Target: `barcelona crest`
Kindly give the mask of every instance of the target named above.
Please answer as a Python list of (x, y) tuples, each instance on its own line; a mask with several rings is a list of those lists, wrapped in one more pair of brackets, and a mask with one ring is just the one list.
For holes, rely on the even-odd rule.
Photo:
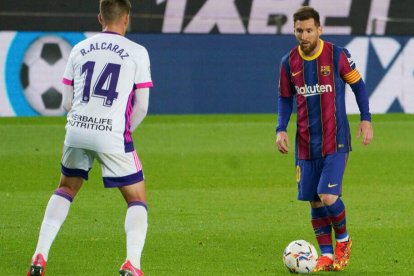
[(320, 71), (323, 76), (327, 76), (330, 75), (331, 71), (331, 66), (327, 65), (329, 66), (321, 66)]

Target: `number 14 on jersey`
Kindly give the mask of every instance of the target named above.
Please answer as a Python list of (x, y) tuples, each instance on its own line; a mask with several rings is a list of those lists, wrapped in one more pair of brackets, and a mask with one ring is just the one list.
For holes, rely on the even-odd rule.
[(119, 77), (121, 65), (111, 63), (107, 63), (103, 69), (100, 73), (98, 78), (93, 87), (91, 95), (91, 88), (92, 76), (94, 72), (95, 66), (95, 62), (89, 61), (84, 63), (81, 69), (81, 75), (85, 75), (84, 86), (82, 97), (82, 102), (89, 102), (91, 96), (100, 98), (103, 98), (104, 102), (103, 104), (108, 107), (112, 106), (114, 100), (117, 99), (118, 93), (116, 89)]

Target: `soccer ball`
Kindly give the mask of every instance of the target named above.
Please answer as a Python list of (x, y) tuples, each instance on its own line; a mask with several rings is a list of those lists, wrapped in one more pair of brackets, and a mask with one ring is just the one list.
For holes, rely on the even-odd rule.
[(60, 37), (47, 35), (39, 38), (32, 43), (27, 50), (24, 56), (20, 72), (21, 83), (24, 90), (25, 98), (32, 108), (42, 115), (54, 116), (63, 115), (64, 111), (62, 105), (62, 100), (63, 96), (62, 89), (62, 79), (65, 68), (72, 46), (65, 40)]
[(304, 240), (295, 240), (288, 245), (285, 249), (283, 253), (283, 261), (288, 270), (292, 273), (301, 274), (307, 273), (311, 273), (313, 270), (315, 268), (318, 256), (317, 252), (314, 246), (310, 243)]

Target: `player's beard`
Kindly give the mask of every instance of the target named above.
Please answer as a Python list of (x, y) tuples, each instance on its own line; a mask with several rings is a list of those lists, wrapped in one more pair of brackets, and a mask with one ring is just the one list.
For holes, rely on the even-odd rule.
[(300, 44), (300, 48), (305, 55), (311, 55), (313, 51), (314, 51), (317, 46), (317, 40), (313, 41), (315, 42), (310, 42), (306, 45), (308, 46), (304, 46), (302, 42)]

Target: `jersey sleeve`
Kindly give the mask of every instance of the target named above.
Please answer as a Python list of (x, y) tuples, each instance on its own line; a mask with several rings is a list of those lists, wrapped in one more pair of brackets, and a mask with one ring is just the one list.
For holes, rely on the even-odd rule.
[(287, 59), (286, 55), (282, 60), (280, 64), (279, 79), (279, 85), (278, 108), (278, 124), (276, 128), (276, 133), (282, 131), (287, 131), (287, 128), (293, 108), (293, 101), (292, 84), (290, 78), (290, 68)]
[(287, 57), (284, 57), (281, 62), (280, 64), (279, 73), (279, 97), (288, 97), (293, 96), (291, 79), (290, 78), (290, 69), (289, 65), (287, 61)]
[(354, 92), (358, 107), (360, 111), (360, 120), (364, 120), (371, 121), (371, 115), (369, 109), (369, 99), (368, 94), (365, 83), (360, 75), (352, 58), (348, 50), (344, 48), (341, 54), (340, 59), (340, 72), (341, 76), (345, 82), (349, 84), (353, 92)]
[(137, 60), (137, 69), (135, 75), (134, 81), (136, 89), (153, 87), (153, 82), (152, 82), (150, 66), (150, 61), (149, 56), (147, 51), (144, 47), (143, 49)]
[(344, 48), (341, 54), (339, 63), (340, 69), (340, 74), (343, 80), (347, 83), (351, 85), (357, 83), (360, 79), (361, 81), (361, 77), (351, 56), (348, 50)]

